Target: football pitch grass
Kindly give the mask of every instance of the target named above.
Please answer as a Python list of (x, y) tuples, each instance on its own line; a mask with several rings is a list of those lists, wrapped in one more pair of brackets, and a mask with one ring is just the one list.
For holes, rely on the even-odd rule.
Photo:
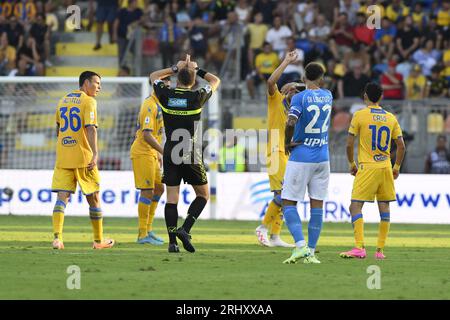
[[(180, 254), (168, 254), (166, 246), (136, 245), (137, 219), (121, 218), (105, 218), (104, 228), (106, 236), (114, 238), (117, 243), (113, 249), (94, 251), (91, 247), (91, 227), (88, 217), (66, 217), (64, 232), (65, 251), (51, 250), (51, 217), (25, 216), (0, 216), (0, 299), (220, 299), (268, 299), (272, 300), (285, 299), (450, 299), (450, 227), (446, 225), (392, 225), (385, 254), (388, 260), (378, 261), (373, 258), (378, 228), (377, 224), (366, 224), (365, 232), (368, 256), (365, 260), (346, 260), (339, 257), (338, 253), (353, 246), (352, 228), (349, 223), (325, 223), (318, 247), (321, 265), (306, 265), (301, 262), (294, 265), (285, 265), (281, 262), (290, 256), (291, 248), (266, 248), (258, 245), (254, 233), (257, 222), (243, 221), (209, 221), (199, 220), (192, 233), (197, 252), (193, 254), (187, 253), (180, 244)], [(66, 269), (72, 265), (78, 266), (81, 271), (80, 289), (69, 290), (66, 283), (69, 276)], [(368, 289), (367, 280), (372, 274), (367, 271), (372, 264), (380, 267), (381, 289)], [(155, 220), (155, 231), (167, 241), (164, 220)], [(285, 226), (282, 235), (285, 240), (291, 240)], [(303, 225), (306, 237), (307, 228)]]

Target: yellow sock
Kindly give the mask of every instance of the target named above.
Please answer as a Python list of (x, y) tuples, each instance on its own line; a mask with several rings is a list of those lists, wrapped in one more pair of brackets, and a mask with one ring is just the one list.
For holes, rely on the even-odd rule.
[(139, 226), (139, 230), (138, 237), (139, 239), (143, 238), (147, 236), (147, 227), (149, 220), (149, 214), (150, 210), (151, 200), (146, 198), (142, 196), (140, 196), (138, 206)]
[(94, 241), (98, 242), (102, 242), (103, 240), (103, 227), (102, 220), (103, 222), (101, 208), (94, 208), (90, 207), (89, 210), (90, 215), (90, 219), (93, 230)]
[(377, 245), (377, 249), (383, 249), (385, 245), (390, 226), (390, 214), (388, 213), (381, 213), (380, 216), (381, 216), (381, 220), (379, 225), (379, 229)]
[(272, 223), (272, 225), (271, 234), (276, 235), (280, 235), (283, 222), (283, 217), (282, 212), (280, 207), (278, 207), (278, 213), (275, 217)]
[(152, 231), (153, 230), (153, 226), (152, 226), (156, 210), (158, 203), (160, 199), (160, 196), (154, 196), (152, 200), (152, 202), (150, 206), (149, 216), (147, 224), (147, 233)]
[(62, 236), (64, 220), (64, 211), (66, 206), (64, 202), (60, 200), (57, 200), (54, 207), (52, 219), (53, 229), (54, 238), (58, 238), (61, 241), (63, 241), (63, 236)]
[(273, 200), (269, 203), (269, 204), (262, 223), (266, 226), (269, 227), (272, 225), (273, 221), (276, 217), (278, 215), (279, 207), (275, 204)]
[(352, 220), (354, 231), (355, 243), (357, 248), (363, 248), (364, 246), (364, 223), (362, 214), (358, 214), (354, 216), (353, 215)]

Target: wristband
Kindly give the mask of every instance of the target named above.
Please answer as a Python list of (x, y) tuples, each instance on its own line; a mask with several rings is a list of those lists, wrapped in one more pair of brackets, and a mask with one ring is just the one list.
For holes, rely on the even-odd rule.
[(396, 162), (393, 167), (393, 171), (394, 170), (400, 171), (400, 164), (399, 166)]
[(171, 69), (173, 73), (177, 73), (179, 70), (178, 66), (176, 65), (175, 65), (171, 67)]
[(202, 78), (204, 78), (207, 73), (208, 72), (202, 69), (198, 69), (197, 71), (197, 75)]

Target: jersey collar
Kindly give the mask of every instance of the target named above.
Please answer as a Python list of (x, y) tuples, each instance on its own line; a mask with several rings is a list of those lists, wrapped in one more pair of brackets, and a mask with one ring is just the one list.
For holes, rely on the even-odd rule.
[(375, 109), (382, 109), (381, 106), (369, 105), (368, 108)]

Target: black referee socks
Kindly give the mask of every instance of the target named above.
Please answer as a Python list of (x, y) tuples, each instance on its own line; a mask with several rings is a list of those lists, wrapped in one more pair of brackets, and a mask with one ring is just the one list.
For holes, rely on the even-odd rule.
[(192, 203), (191, 204), (188, 210), (188, 214), (184, 223), (182, 227), (185, 230), (189, 233), (192, 227), (197, 219), (200, 215), (206, 205), (207, 201), (206, 198), (202, 197), (196, 197)]
[(165, 208), (165, 220), (168, 233), (169, 237), (169, 243), (173, 243), (175, 244), (177, 243), (176, 239), (177, 223), (178, 217), (177, 204), (166, 203)]

